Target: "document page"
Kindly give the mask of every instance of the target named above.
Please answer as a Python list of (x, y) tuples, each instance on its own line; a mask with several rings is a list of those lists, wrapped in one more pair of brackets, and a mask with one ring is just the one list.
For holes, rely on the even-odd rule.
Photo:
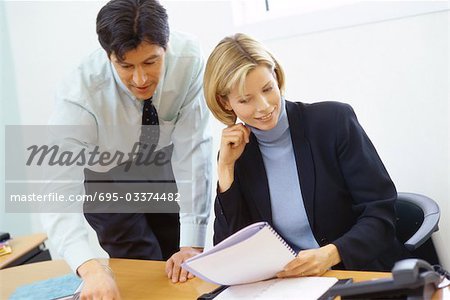
[(254, 283), (231, 286), (229, 287), (213, 299), (217, 300), (242, 299), (248, 300), (255, 299), (262, 300), (266, 299), (271, 300), (284, 300), (291, 299), (316, 300), (320, 297), (332, 286), (338, 281), (337, 278), (331, 277), (303, 277), (300, 278), (273, 279)]
[(207, 251), (200, 254), (195, 257), (200, 258), (198, 257), (209, 255), (213, 253), (234, 245), (243, 241), (251, 237), (261, 230), (261, 229), (265, 227), (267, 223), (265, 222), (257, 222), (259, 223), (254, 223), (244, 228), (232, 235), (227, 238), (212, 248)]
[(270, 226), (265, 226), (255, 232), (252, 226), (250, 230), (246, 230), (229, 240), (225, 240), (223, 244), (221, 243), (209, 251), (188, 260), (183, 264), (184, 268), (201, 279), (221, 285), (231, 285), (247, 283), (273, 278), (277, 272), (281, 271), (285, 265), (295, 258), (295, 254), (291, 248), (275, 234)]

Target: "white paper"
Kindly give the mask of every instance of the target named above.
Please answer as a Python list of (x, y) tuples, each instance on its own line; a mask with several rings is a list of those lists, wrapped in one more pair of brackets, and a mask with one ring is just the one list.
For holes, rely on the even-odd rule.
[(236, 233), (211, 249), (186, 261), (182, 266), (187, 270), (203, 280), (222, 285), (231, 285), (247, 283), (273, 278), (277, 272), (282, 271), (285, 265), (295, 258), (295, 254), (291, 248), (279, 237), (267, 223), (262, 222), (253, 224)]
[(337, 278), (329, 277), (303, 277), (301, 278), (297, 278), (275, 279), (248, 284), (231, 286), (214, 298), (215, 300), (242, 299), (250, 300), (255, 299), (261, 300), (265, 299), (276, 300), (300, 299), (305, 300), (316, 300), (321, 296), (332, 286), (337, 282)]

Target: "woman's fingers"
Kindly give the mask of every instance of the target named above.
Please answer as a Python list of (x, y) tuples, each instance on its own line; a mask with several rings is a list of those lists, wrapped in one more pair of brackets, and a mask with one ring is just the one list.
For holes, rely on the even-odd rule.
[(249, 141), (250, 129), (240, 123), (241, 124), (236, 124), (224, 129), (222, 133), (222, 137), (226, 142), (226, 144), (233, 144), (232, 147), (236, 147), (239, 146), (244, 143), (248, 143)]

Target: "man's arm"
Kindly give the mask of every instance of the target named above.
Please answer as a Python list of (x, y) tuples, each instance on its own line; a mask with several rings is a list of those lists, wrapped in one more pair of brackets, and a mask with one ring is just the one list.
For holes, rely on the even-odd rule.
[[(82, 213), (83, 209), (83, 202), (76, 201), (72, 202), (66, 201), (63, 208), (64, 212), (60, 209), (53, 211), (51, 205), (41, 216), (42, 223), (51, 241), (57, 249), (57, 253), (65, 259), (74, 272), (83, 263), (88, 260), (93, 259), (95, 255), (89, 245), (88, 233), (85, 227), (85, 220)], [(94, 117), (81, 107), (69, 101), (58, 99), (55, 110), (48, 124), (49, 140), (45, 142), (49, 147), (58, 146), (58, 153), (72, 153), (73, 157), (86, 150), (97, 138), (96, 134), (92, 134), (93, 130), (85, 130), (89, 128), (96, 128)], [(43, 193), (58, 193), (68, 200), (70, 196), (84, 195), (84, 188), (83, 184), (84, 178), (83, 171), (84, 167), (73, 163), (66, 166), (52, 166), (44, 163), (44, 178), (46, 182), (43, 186)]]
[[(41, 220), (51, 242), (55, 245), (58, 254), (64, 258), (74, 272), (82, 278), (84, 283), (81, 293), (82, 297), (107, 297), (111, 299), (121, 299), (118, 290), (111, 273), (95, 259), (96, 255), (90, 246), (83, 211), (83, 201), (65, 202), (64, 211), (57, 210), (52, 212), (52, 207), (48, 207), (48, 212), (41, 213)], [(87, 153), (89, 148), (97, 141), (95, 118), (81, 106), (66, 100), (61, 100), (57, 105), (49, 124), (50, 139), (48, 145), (58, 145), (60, 154), (66, 151), (75, 157), (80, 153)], [(44, 170), (46, 183), (43, 187), (43, 193), (57, 193), (67, 199), (71, 196), (84, 196), (84, 169), (87, 165), (78, 166), (75, 162), (68, 166), (50, 167), (47, 163)]]
[(43, 213), (41, 216), (41, 221), (46, 232), (52, 244), (56, 247), (57, 253), (64, 258), (74, 272), (85, 262), (96, 257), (89, 244), (88, 233), (85, 227), (85, 221), (83, 215), (80, 213)]
[[(180, 110), (176, 124), (172, 135), (172, 139), (174, 144), (173, 159), (174, 172), (178, 184), (179, 181), (180, 196), (186, 200), (185, 203), (181, 203), (180, 212), (181, 229), (180, 246), (203, 247), (205, 242), (206, 232), (210, 209), (211, 201), (211, 180), (212, 176), (211, 172), (212, 160), (211, 162), (212, 141), (210, 133), (208, 129), (209, 112), (204, 99), (202, 85), (203, 80), (204, 64), (203, 59), (199, 58), (196, 62), (192, 75), (191, 83), (183, 105)], [(191, 181), (187, 184), (183, 184), (186, 180)]]
[(204, 246), (211, 202), (211, 158), (212, 142), (208, 127), (209, 113), (204, 99), (202, 86), (204, 66), (203, 59), (198, 59), (194, 68), (190, 86), (183, 105), (178, 116), (172, 136), (174, 147), (173, 157), (172, 157), (174, 172), (181, 199), (180, 208), (180, 218), (181, 226), (180, 247), (181, 251), (168, 260), (166, 271), (169, 278), (171, 277), (173, 282), (185, 281), (188, 275), (185, 271), (181, 270), (179, 265), (185, 260), (201, 252)]

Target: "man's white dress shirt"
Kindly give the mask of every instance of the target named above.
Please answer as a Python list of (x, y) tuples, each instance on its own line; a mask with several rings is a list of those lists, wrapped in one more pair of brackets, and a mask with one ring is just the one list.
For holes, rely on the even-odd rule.
[[(204, 63), (198, 42), (192, 37), (181, 33), (171, 33), (165, 57), (164, 69), (152, 100), (157, 110), (160, 125), (167, 138), (160, 143), (174, 144), (172, 163), (176, 180), (185, 183), (178, 186), (179, 193), (183, 196), (190, 192), (193, 201), (187, 201), (188, 209), (181, 208), (180, 218), (181, 226), (180, 246), (204, 246), (210, 207), (211, 154), (211, 138), (207, 128), (209, 113), (203, 95), (202, 85), (204, 68)], [(57, 135), (54, 142), (60, 147), (60, 151), (68, 150), (77, 153), (84, 148), (89, 150), (97, 144), (104, 150), (112, 151), (119, 150), (127, 152), (139, 137), (139, 129), (130, 132), (130, 128), (140, 128), (142, 115), (143, 101), (137, 100), (121, 81), (106, 53), (103, 49), (98, 49), (85, 59), (81, 64), (59, 87), (56, 96), (56, 105), (49, 125), (81, 125), (79, 130), (74, 130), (69, 134)], [(84, 262), (96, 256), (89, 246), (88, 237), (80, 207), (77, 213), (42, 213), (42, 221), (51, 241), (56, 247), (59, 255), (63, 256), (74, 271)], [(45, 188), (49, 192), (80, 195), (84, 194), (83, 175), (83, 167), (65, 167), (61, 172), (49, 172), (46, 179), (52, 182)], [(60, 179), (71, 181), (66, 183), (59, 183)]]

